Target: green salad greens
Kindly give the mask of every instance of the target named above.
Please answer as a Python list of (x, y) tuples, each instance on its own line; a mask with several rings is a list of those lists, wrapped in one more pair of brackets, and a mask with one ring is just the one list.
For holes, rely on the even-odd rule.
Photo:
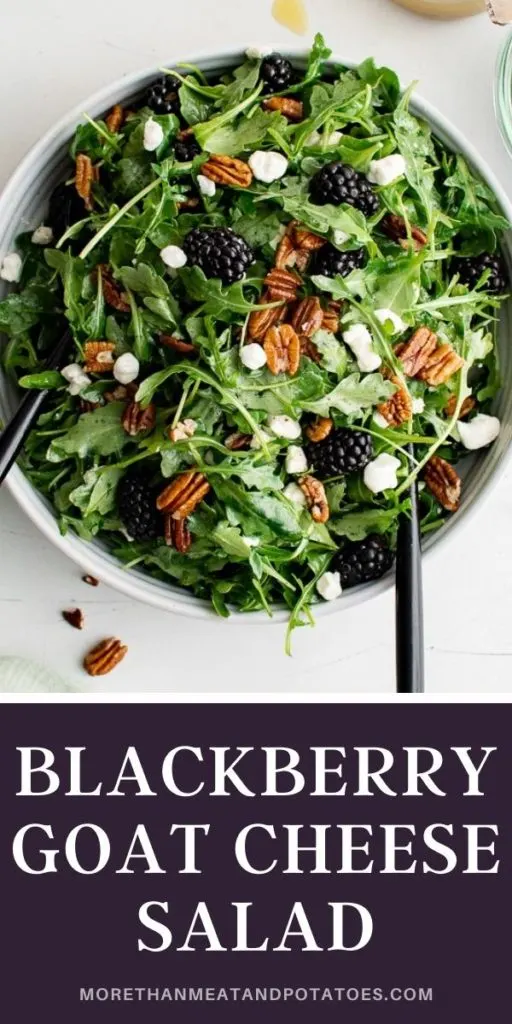
[[(18, 285), (0, 304), (4, 370), (24, 388), (49, 389), (44, 409), (28, 439), (20, 464), (33, 485), (51, 503), (62, 530), (101, 541), (119, 560), (208, 600), (220, 616), (288, 605), (291, 628), (312, 621), (311, 605), (390, 570), (398, 518), (409, 510), (408, 487), (419, 476), (423, 531), (434, 531), (459, 504), (461, 483), (454, 465), (466, 452), (492, 442), (500, 425), (488, 409), (500, 386), (495, 337), (498, 312), (509, 285), (498, 243), (507, 225), (492, 193), (459, 154), (452, 153), (410, 109), (411, 89), (402, 92), (395, 73), (369, 59), (354, 70), (334, 64), (321, 36), (317, 36), (307, 62), (298, 69), (278, 53), (247, 60), (213, 79), (188, 64), (164, 73), (136, 101), (78, 125), (70, 147), (70, 171), (52, 195), (44, 226), (16, 240), (22, 267)], [(45, 370), (45, 361), (67, 321), (74, 343), (62, 372)]]

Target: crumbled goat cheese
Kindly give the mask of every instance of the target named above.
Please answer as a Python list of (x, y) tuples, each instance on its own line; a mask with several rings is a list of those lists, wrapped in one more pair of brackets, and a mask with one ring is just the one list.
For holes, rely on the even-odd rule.
[(285, 467), (288, 474), (292, 475), (306, 472), (308, 467), (308, 461), (304, 450), (302, 447), (295, 445), (290, 445), (287, 450), (285, 460)]
[(405, 174), (406, 168), (406, 163), (403, 157), (399, 154), (393, 154), (382, 159), (371, 161), (369, 171), (367, 177), (369, 181), (380, 186), (387, 186)]
[(35, 229), (31, 237), (31, 241), (35, 244), (45, 246), (49, 245), (53, 240), (53, 231), (51, 227), (42, 224)]
[(69, 381), (68, 392), (73, 396), (78, 395), (87, 385), (91, 383), (91, 379), (83, 370), (80, 364), (74, 363), (66, 366), (60, 371), (65, 380)]
[(498, 437), (501, 427), (500, 420), (496, 417), (484, 414), (477, 414), (473, 419), (467, 422), (459, 421), (457, 425), (461, 441), (465, 448), (469, 450), (476, 450), (490, 444)]
[(389, 424), (385, 417), (379, 412), (375, 412), (372, 418), (375, 425), (382, 429), (387, 429), (389, 426)]
[(263, 347), (263, 346), (257, 343), (251, 343), (242, 347), (240, 354), (240, 358), (243, 365), (250, 370), (257, 370), (262, 368), (267, 362), (267, 356)]
[(194, 435), (197, 428), (197, 422), (190, 418), (188, 418), (183, 421), (178, 422), (178, 424), (169, 431), (169, 436), (171, 441), (175, 442), (186, 440)]
[(294, 440), (301, 436), (301, 426), (299, 422), (286, 415), (272, 415), (268, 417), (268, 427), (275, 436), (287, 439)]
[(391, 310), (386, 308), (375, 310), (375, 316), (378, 321), (383, 324), (387, 322), (391, 322), (394, 333), (403, 333), (409, 326), (402, 320), (403, 319)]
[(164, 138), (164, 133), (162, 127), (150, 117), (146, 122), (144, 127), (143, 142), (144, 149), (151, 152), (156, 150), (161, 144)]
[(412, 400), (412, 410), (413, 414), (423, 414), (425, 407), (425, 403), (423, 398), (419, 397)]
[(316, 586), (317, 591), (322, 598), (326, 601), (332, 601), (339, 597), (342, 593), (341, 581), (339, 572), (332, 572), (326, 571), (318, 580)]
[(0, 272), (0, 277), (4, 280), (11, 283), (17, 283), (20, 279), (22, 267), (22, 260), (18, 253), (12, 252), (3, 257)]
[(346, 330), (342, 336), (345, 343), (351, 350), (355, 356), (361, 372), (371, 372), (375, 370), (380, 366), (382, 361), (380, 357), (373, 349), (373, 338), (365, 325), (356, 323)]
[(184, 251), (179, 246), (173, 245), (169, 245), (160, 250), (160, 255), (163, 261), (169, 268), (178, 269), (184, 266), (187, 262), (187, 257)]
[(401, 464), (399, 459), (386, 453), (381, 453), (365, 467), (363, 475), (364, 483), (372, 493), (376, 494), (389, 489), (395, 489), (397, 486), (397, 472)]
[(202, 174), (197, 174), (197, 183), (201, 194), (207, 197), (213, 197), (216, 192), (216, 186), (215, 182), (210, 179), (206, 176)]
[(119, 356), (116, 360), (113, 367), (113, 376), (118, 382), (124, 385), (131, 383), (137, 378), (140, 368), (139, 360), (130, 352), (126, 352)]
[(300, 487), (295, 482), (291, 482), (284, 488), (283, 492), (284, 496), (297, 505), (305, 507), (306, 505), (306, 498)]
[(288, 161), (284, 155), (276, 151), (255, 151), (249, 158), (249, 165), (256, 179), (265, 183), (271, 183), (283, 177), (287, 170), (288, 166)]

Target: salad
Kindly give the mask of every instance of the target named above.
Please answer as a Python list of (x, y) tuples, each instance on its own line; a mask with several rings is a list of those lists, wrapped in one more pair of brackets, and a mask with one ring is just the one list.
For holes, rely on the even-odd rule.
[[(433, 531), (459, 506), (462, 483), (456, 465), (467, 452), (492, 443), (500, 426), (488, 409), (500, 386), (495, 337), (498, 314), (509, 285), (498, 242), (507, 225), (489, 188), (410, 111), (411, 88), (402, 93), (396, 74), (369, 59), (354, 70), (331, 63), (323, 38), (318, 36), (301, 70), (280, 54), (249, 50), (242, 65), (210, 79), (190, 64), (166, 71), (136, 100), (78, 125), (70, 147), (70, 170), (51, 196), (45, 224), (17, 238), (17, 251), (4, 256), (1, 276), (19, 284), (0, 304), (0, 329), (7, 337), (2, 366), (24, 388), (48, 389), (48, 398), (21, 458), (23, 472), (52, 505), (62, 530), (102, 541), (119, 560), (210, 601), (219, 616), (288, 605), (291, 628), (312, 621), (311, 606), (390, 571), (399, 516), (408, 513), (410, 483), (419, 478), (423, 532)], [(67, 324), (74, 341), (62, 370), (44, 370), (46, 357)]]

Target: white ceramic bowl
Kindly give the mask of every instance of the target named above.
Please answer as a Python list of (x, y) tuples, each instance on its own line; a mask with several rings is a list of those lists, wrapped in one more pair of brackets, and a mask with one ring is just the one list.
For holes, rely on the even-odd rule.
[[(61, 179), (69, 141), (84, 111), (94, 117), (100, 116), (117, 102), (125, 103), (139, 94), (155, 77), (155, 68), (129, 75), (98, 92), (63, 118), (30, 150), (9, 181), (0, 199), (0, 255), (9, 251), (17, 234), (40, 223), (45, 213), (47, 200), (55, 184)], [(212, 614), (208, 604), (169, 583), (160, 582), (136, 570), (127, 570), (97, 542), (86, 542), (71, 534), (61, 536), (50, 506), (33, 488), (18, 468), (13, 467), (6, 483), (16, 500), (45, 536), (84, 569), (131, 597), (173, 612), (203, 618)], [(425, 552), (437, 550), (450, 533), (465, 521), (497, 479), (507, 459), (512, 438), (512, 347), (508, 341), (512, 336), (512, 301), (503, 310), (500, 332), (500, 352), (504, 384), (496, 404), (496, 414), (502, 418), (503, 427), (500, 437), (492, 447), (468, 462), (465, 472), (464, 495), (460, 510), (448, 520), (441, 530), (429, 536), (425, 544)], [(494, 192), (504, 215), (512, 222), (512, 206), (489, 168), (467, 139), (436, 110), (424, 101), (415, 98), (414, 111), (429, 121), (437, 136), (453, 150), (461, 152)], [(316, 605), (315, 614), (323, 616), (353, 606), (387, 590), (395, 582), (391, 574), (380, 581), (348, 591), (339, 601)], [(244, 57), (239, 51), (228, 51), (213, 57), (202, 54), (190, 60), (208, 74), (240, 64)], [(19, 399), (3, 378), (0, 382), (0, 415), (5, 421), (13, 412)], [(263, 613), (248, 614), (236, 613), (227, 621), (249, 623), (278, 622), (287, 617), (287, 611), (278, 609), (272, 621)], [(512, 268), (512, 236), (509, 232), (504, 244), (504, 251), (510, 272)], [(304, 54), (287, 50), (286, 55), (299, 65), (304, 59)], [(165, 65), (172, 68), (177, 60), (170, 59)], [(343, 58), (333, 58), (340, 64)]]

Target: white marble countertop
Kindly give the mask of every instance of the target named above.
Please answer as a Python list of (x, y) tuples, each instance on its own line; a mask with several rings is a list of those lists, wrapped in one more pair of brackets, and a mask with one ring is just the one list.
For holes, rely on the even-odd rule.
[[(80, 570), (44, 540), (4, 490), (0, 497), (0, 654), (23, 655), (54, 669), (80, 690), (153, 691), (368, 692), (389, 693), (393, 688), (393, 598), (392, 593), (296, 633), (293, 660), (284, 656), (282, 627), (248, 627), (180, 618), (140, 605), (102, 585), (95, 589), (82, 584)], [(89, 0), (85, 6), (58, 0), (20, 0), (3, 11), (4, 45), (0, 73), (4, 100), (0, 109), (0, 182), (4, 182), (26, 150), (58, 117), (96, 89), (127, 72), (198, 51), (261, 42), (286, 45), (297, 41), (270, 18), (271, 0), (193, 0), (188, 9), (175, 0), (146, 0), (145, 4), (127, 5), (125, 0)], [(509, 473), (493, 492), (477, 517), (424, 567), (428, 691), (444, 693), (512, 692), (512, 639), (509, 616), (512, 557), (512, 481)], [(323, 31), (333, 49), (348, 60), (359, 60), (371, 54), (398, 69), (404, 82), (421, 79), (420, 91), (470, 136), (506, 187), (512, 176), (512, 166), (499, 137), (493, 113), (492, 87), (496, 57), (505, 30), (491, 26), (483, 16), (461, 22), (437, 23), (418, 18), (384, 0), (308, 0), (313, 29)], [(123, 665), (101, 681), (90, 680), (79, 667), (82, 654), (94, 642), (107, 635), (119, 635), (130, 647)], [(88, 628), (79, 634), (60, 619), (60, 609), (78, 604), (86, 614)]]

